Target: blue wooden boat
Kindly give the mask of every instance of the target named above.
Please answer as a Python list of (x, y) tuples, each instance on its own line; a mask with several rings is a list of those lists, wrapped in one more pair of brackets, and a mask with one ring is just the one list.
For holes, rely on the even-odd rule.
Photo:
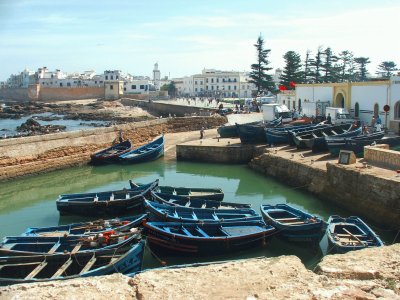
[(267, 139), (268, 144), (272, 145), (285, 144), (289, 143), (289, 139), (290, 137), (288, 133), (290, 132), (294, 132), (294, 133), (306, 131), (314, 128), (320, 125), (314, 124), (303, 124), (305, 125), (289, 126), (280, 127), (272, 128), (265, 128), (266, 139)]
[(144, 241), (140, 241), (131, 248), (124, 247), (120, 249), (108, 249), (91, 252), (84, 252), (73, 254), (33, 255), (31, 256), (16, 256), (0, 257), (0, 285), (8, 285), (20, 283), (37, 282), (68, 279), (82, 277), (106, 275), (119, 272), (124, 274), (136, 272), (141, 270), (144, 248)]
[(111, 192), (104, 192), (81, 194), (78, 198), (77, 194), (72, 194), (72, 196), (64, 195), (60, 195), (56, 202), (57, 208), (61, 215), (67, 215), (71, 214), (76, 215), (94, 216), (99, 215), (120, 215), (132, 213), (143, 208), (143, 200), (158, 183), (158, 181), (156, 181), (151, 184), (146, 185), (146, 189), (139, 188), (136, 190), (123, 190), (117, 193)]
[[(224, 197), (223, 191), (219, 188), (206, 188), (184, 187), (162, 186), (157, 185), (151, 190), (157, 193), (164, 195), (174, 195), (184, 197), (189, 199), (191, 198), (206, 199), (218, 201), (222, 201)], [(137, 184), (130, 180), (129, 182), (132, 189), (142, 186), (141, 184)]]
[(130, 217), (110, 219), (107, 220), (101, 219), (88, 222), (76, 223), (64, 225), (56, 226), (35, 228), (33, 227), (27, 229), (21, 236), (74, 236), (91, 235), (103, 232), (112, 230), (120, 232), (129, 232), (131, 228), (138, 227), (141, 223), (147, 216), (146, 214), (142, 214), (136, 216)]
[(338, 139), (331, 138), (327, 139), (327, 143), (329, 151), (332, 156), (338, 156), (341, 150), (346, 150), (353, 151), (357, 157), (364, 157), (364, 147), (367, 146), (379, 144), (388, 144), (391, 150), (400, 150), (400, 136), (392, 137), (384, 137), (384, 132), (377, 132), (375, 133), (348, 138)]
[[(329, 150), (328, 149), (328, 148), (326, 140), (326, 136), (321, 136), (323, 137), (317, 137), (307, 142), (306, 142), (309, 147), (311, 145), (312, 152), (316, 153)], [(342, 134), (338, 129), (334, 130), (332, 128), (332, 132), (335, 134), (332, 136), (341, 137), (354, 137), (359, 135), (363, 132), (361, 127), (355, 128), (357, 129), (352, 129), (352, 127), (349, 127), (349, 129), (344, 131)]]
[(5, 256), (25, 256), (41, 254), (54, 254), (67, 253), (74, 254), (79, 252), (92, 251), (90, 252), (106, 249), (113, 249), (125, 247), (130, 247), (138, 242), (141, 237), (139, 228), (134, 228), (137, 230), (130, 232), (120, 232), (112, 230), (90, 235), (80, 236), (63, 236), (59, 237), (45, 236), (13, 236), (5, 237), (0, 245), (0, 257)]
[[(224, 126), (220, 126), (217, 130), (218, 133), (221, 138), (235, 138), (239, 137), (239, 135), (237, 131), (236, 125), (222, 125)], [(259, 121), (255, 122), (245, 123), (248, 125), (257, 125), (262, 124), (262, 121)]]
[(115, 163), (120, 155), (126, 153), (130, 151), (132, 147), (132, 144), (130, 140), (126, 140), (122, 142), (112, 146), (108, 148), (95, 153), (91, 155), (91, 164), (98, 165), (100, 164)]
[(145, 145), (132, 150), (123, 154), (118, 157), (119, 162), (126, 163), (137, 163), (150, 161), (155, 160), (160, 157), (164, 155), (164, 135), (162, 135), (151, 142)]
[(267, 239), (275, 232), (275, 228), (266, 224), (262, 221), (244, 221), (240, 222), (207, 223), (201, 224), (194, 223), (158, 222), (143, 222), (144, 229), (147, 235), (147, 241), (151, 248), (171, 252), (176, 255), (182, 254), (211, 255), (218, 253), (222, 253), (231, 252), (256, 246), (265, 245)]
[(261, 220), (261, 216), (252, 209), (248, 208), (236, 209), (223, 209), (193, 208), (178, 206), (172, 206), (145, 200), (144, 204), (150, 215), (149, 217), (151, 221), (179, 222), (192, 223), (213, 223), (232, 222), (252, 220)]
[(326, 223), (318, 217), (310, 214), (286, 204), (279, 204), (275, 205), (261, 205), (261, 212), (265, 222), (271, 225), (277, 229), (277, 235), (292, 241), (301, 242), (318, 242), (322, 237), (326, 228)]
[(336, 136), (344, 133), (349, 131), (352, 125), (344, 124), (332, 126), (321, 128), (315, 128), (311, 130), (292, 134), (294, 142), (299, 149), (309, 148), (313, 147), (315, 142), (315, 147), (319, 146), (323, 147), (325, 145), (326, 147), (325, 137), (330, 136)]
[(151, 193), (153, 201), (164, 204), (174, 206), (181, 206), (195, 208), (211, 208), (215, 209), (250, 208), (252, 204), (235, 203), (222, 201), (210, 200), (199, 198), (189, 198), (175, 195), (167, 194), (163, 194), (152, 191)]
[(143, 184), (139, 186), (134, 186), (129, 189), (124, 188), (124, 189), (108, 191), (98, 192), (79, 193), (69, 194), (63, 194), (59, 195), (58, 199), (60, 200), (67, 199), (78, 199), (91, 197), (92, 198), (98, 197), (99, 198), (109, 198), (113, 196), (115, 198), (129, 198), (129, 195), (132, 193), (147, 191), (149, 192), (155, 188), (158, 185), (159, 181), (157, 178), (155, 181), (145, 184)]
[(370, 227), (359, 218), (355, 216), (345, 218), (335, 215), (329, 217), (327, 231), (328, 243), (329, 247), (328, 252), (339, 253), (345, 253), (352, 250), (357, 250), (372, 247), (379, 247), (384, 245), (380, 238), (373, 231)]
[(262, 143), (266, 145), (267, 141), (264, 129), (268, 127), (276, 127), (282, 124), (282, 119), (281, 117), (279, 118), (274, 120), (268, 123), (262, 123), (257, 125), (243, 124), (236, 124), (237, 131), (242, 144), (255, 144)]

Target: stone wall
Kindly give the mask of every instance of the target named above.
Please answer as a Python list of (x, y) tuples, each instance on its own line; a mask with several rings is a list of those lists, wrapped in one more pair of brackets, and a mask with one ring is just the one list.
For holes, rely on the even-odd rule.
[(177, 160), (184, 160), (200, 162), (221, 163), (248, 163), (255, 155), (258, 151), (259, 147), (251, 145), (247, 145), (243, 146), (239, 145), (234, 145), (227, 147), (211, 146), (199, 144), (203, 141), (197, 141), (198, 145), (194, 145), (191, 143), (185, 144), (181, 144), (176, 146), (176, 156)]
[(47, 101), (68, 100), (91, 99), (100, 98), (104, 98), (104, 87), (78, 87), (80, 88), (74, 87), (62, 87), (56, 88), (44, 87), (40, 87), (39, 100), (42, 101)]
[(150, 112), (154, 114), (159, 115), (166, 117), (170, 115), (175, 115), (178, 117), (182, 117), (186, 115), (190, 115), (195, 114), (199, 116), (209, 116), (214, 113), (215, 113), (216, 109), (194, 107), (192, 106), (174, 105), (176, 104), (163, 103), (145, 100), (141, 100), (122, 98), (121, 103), (127, 106), (137, 106), (142, 107), (146, 109)]
[(384, 145), (368, 146), (364, 146), (364, 158), (368, 163), (381, 166), (387, 168), (395, 170), (400, 170), (400, 151), (389, 150), (389, 145)]
[(271, 176), (290, 185), (297, 187), (302, 187), (312, 193), (324, 200), (332, 202), (358, 215), (374, 222), (374, 223), (396, 229), (400, 228), (400, 203), (399, 182), (395, 179), (389, 179), (370, 174), (363, 173), (351, 166), (337, 164), (328, 162), (326, 171), (322, 169), (296, 161), (290, 159), (286, 159), (270, 153), (266, 153), (250, 161), (250, 167), (266, 175)]
[(26, 102), (30, 100), (28, 90), (27, 88), (2, 88), (4, 89), (0, 89), (0, 100), (8, 100), (17, 101)]

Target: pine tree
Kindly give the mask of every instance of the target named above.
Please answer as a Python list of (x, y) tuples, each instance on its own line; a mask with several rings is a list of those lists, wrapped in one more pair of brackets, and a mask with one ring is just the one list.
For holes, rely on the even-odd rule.
[(284, 86), (288, 89), (294, 89), (292, 82), (295, 83), (299, 83), (303, 82), (303, 73), (301, 70), (301, 58), (299, 54), (293, 51), (288, 51), (283, 57), (285, 60), (286, 65), (285, 66), (283, 70), (283, 72), (280, 78), (280, 84)]
[(355, 79), (358, 81), (365, 81), (367, 80), (368, 72), (366, 67), (370, 62), (368, 57), (357, 57), (353, 59), (356, 65), (355, 70)]
[(311, 51), (309, 50), (307, 50), (305, 59), (304, 63), (303, 82), (306, 83), (307, 83), (313, 80), (313, 74), (312, 65), (314, 64), (314, 60), (311, 57)]
[(315, 55), (315, 59), (312, 63), (311, 66), (313, 69), (313, 81), (316, 83), (322, 82), (321, 77), (322, 62), (322, 58), (323, 52), (321, 47), (319, 47), (318, 50), (316, 57)]
[(349, 81), (349, 80), (353, 81), (354, 79), (354, 57), (353, 53), (347, 50), (343, 50), (345, 51), (340, 52), (338, 58), (338, 81), (341, 82)]
[(323, 73), (323, 76), (322, 81), (325, 82), (335, 82), (337, 77), (337, 68), (335, 68), (334, 63), (336, 63), (337, 59), (337, 58), (332, 51), (330, 47), (329, 47), (324, 50), (323, 55), (324, 53), (324, 59), (322, 64), (321, 65), (321, 69)]
[(377, 75), (379, 75), (384, 78), (389, 78), (393, 73), (393, 72), (397, 70), (396, 64), (392, 61), (384, 61), (378, 66), (378, 70), (376, 72)]
[(272, 70), (272, 68), (267, 66), (271, 63), (267, 60), (270, 50), (271, 49), (264, 49), (264, 41), (261, 35), (258, 37), (257, 44), (254, 44), (257, 50), (257, 63), (251, 65), (252, 70), (249, 75), (250, 79), (249, 82), (254, 84), (257, 88), (257, 95), (261, 95), (261, 92), (268, 91), (272, 92), (276, 90), (273, 80), (272, 76), (265, 72)]

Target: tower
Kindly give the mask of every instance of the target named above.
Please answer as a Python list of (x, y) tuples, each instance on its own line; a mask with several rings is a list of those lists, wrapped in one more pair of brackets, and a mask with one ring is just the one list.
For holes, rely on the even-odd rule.
[(160, 71), (158, 69), (158, 63), (155, 63), (153, 71), (153, 81), (160, 81), (161, 76), (160, 75)]

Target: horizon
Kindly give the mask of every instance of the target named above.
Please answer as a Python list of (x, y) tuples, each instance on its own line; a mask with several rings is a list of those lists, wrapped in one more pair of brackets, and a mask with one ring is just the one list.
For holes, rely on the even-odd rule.
[(314, 57), (319, 46), (330, 47), (335, 54), (345, 50), (352, 51), (355, 57), (369, 57), (371, 62), (368, 66), (369, 74), (373, 76), (381, 61), (394, 61), (397, 65), (400, 44), (389, 43), (395, 39), (390, 29), (395, 30), (397, 13), (400, 9), (400, 3), (388, 0), (377, 3), (371, 0), (363, 1), (357, 0), (349, 2), (339, 0), (334, 3), (321, 3), (314, 0), (300, 3), (253, 0), (251, 5), (224, 0), (215, 3), (210, 1), (188, 3), (182, 0), (166, 1), (155, 0), (150, 8), (146, 3), (135, 1), (120, 1), (116, 4), (103, 1), (80, 1), (72, 0), (65, 3), (55, 3), (49, 0), (20, 0), (16, 1), (0, 1), (0, 59), (2, 66), (0, 70), (0, 81), (6, 81), (11, 74), (18, 74), (26, 68), (33, 71), (46, 65), (50, 71), (57, 69), (67, 73), (82, 72), (93, 69), (99, 75), (105, 70), (118, 70), (136, 76), (152, 76), (153, 65), (158, 62), (162, 77), (177, 78), (201, 73), (204, 68), (228, 71), (250, 71), (250, 65), (256, 61), (256, 50), (254, 46), (260, 33), (265, 41), (265, 49), (271, 49), (268, 59), (273, 70), (284, 67), (283, 55), (288, 51), (294, 51), (300, 54), (303, 62), (307, 49)]

